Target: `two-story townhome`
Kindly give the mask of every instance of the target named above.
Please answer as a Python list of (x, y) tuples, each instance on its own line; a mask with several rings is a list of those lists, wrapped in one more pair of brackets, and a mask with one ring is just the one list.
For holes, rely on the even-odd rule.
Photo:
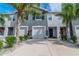
[[(47, 37), (47, 27), (48, 29), (47, 22), (47, 15), (48, 11), (41, 8), (37, 8), (35, 7), (41, 14), (37, 16), (29, 14), (29, 16), (27, 13), (27, 17), (26, 21), (21, 23), (21, 25), (19, 35), (22, 35), (27, 34), (30, 38), (37, 39), (43, 39)], [(24, 30), (22, 29), (25, 28)], [(26, 32), (23, 31), (28, 31)], [(27, 28), (27, 29), (26, 30), (26, 28)]]
[[(60, 2), (59, 4), (57, 3), (52, 3), (54, 4), (49, 4), (51, 8), (50, 13), (49, 12), (47, 17), (48, 29), (48, 33), (49, 31), (48, 35), (49, 39), (50, 37), (53, 38), (58, 38), (59, 39), (61, 35), (61, 32), (63, 32), (63, 34), (66, 34), (66, 30), (66, 26), (63, 22), (63, 18), (59, 16), (57, 16), (55, 15), (62, 12), (62, 8), (63, 6)], [(79, 42), (78, 38), (79, 40), (79, 19), (75, 19), (77, 20), (73, 20), (72, 22), (72, 26), (73, 36), (74, 34), (77, 38), (78, 43)], [(70, 33), (68, 33), (67, 34), (69, 34), (70, 37)], [(69, 31), (70, 31), (70, 30), (69, 29)]]
[[(30, 38), (33, 38), (33, 39), (43, 39), (47, 37), (47, 13), (49, 12), (41, 7), (38, 8), (37, 7), (35, 7), (39, 12), (41, 12), (41, 15), (38, 16), (32, 15), (31, 14), (28, 14), (26, 15), (27, 17), (26, 17), (27, 19), (26, 18), (24, 22), (21, 22), (21, 24), (20, 24), (20, 28), (19, 28), (19, 36), (22, 36), (22, 35), (28, 35)], [(15, 28), (16, 28), (16, 16), (17, 16), (15, 13), (16, 10), (13, 7), (8, 4), (5, 3), (2, 3), (0, 4), (0, 8), (1, 10), (0, 10), (1, 12), (0, 13), (3, 14), (3, 13), (8, 14), (11, 17), (8, 19), (8, 17), (3, 18), (5, 20), (5, 24), (0, 26), (0, 39), (4, 39), (5, 37), (9, 35), (13, 35), (16, 36), (16, 29)], [(2, 7), (2, 6), (4, 6)], [(5, 7), (3, 8), (3, 7)], [(4, 11), (2, 12), (2, 11)], [(9, 13), (9, 12), (11, 12)], [(12, 12), (12, 13), (11, 13)]]
[(49, 31), (48, 36), (50, 38), (58, 38), (59, 40), (61, 32), (64, 30), (64, 35), (66, 32), (66, 27), (64, 23), (62, 23), (63, 18), (59, 16), (56, 16), (57, 13), (61, 13), (62, 9), (62, 4), (58, 3), (52, 3), (54, 4), (50, 4), (51, 10), (50, 11), (47, 15), (47, 19), (48, 27), (48, 33)]

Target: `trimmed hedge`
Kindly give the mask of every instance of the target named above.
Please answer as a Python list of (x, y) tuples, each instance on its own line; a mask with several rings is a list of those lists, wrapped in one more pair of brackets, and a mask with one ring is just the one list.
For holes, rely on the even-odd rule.
[(14, 36), (7, 36), (6, 38), (6, 42), (8, 46), (9, 47), (13, 47), (13, 46), (16, 41), (16, 37)]

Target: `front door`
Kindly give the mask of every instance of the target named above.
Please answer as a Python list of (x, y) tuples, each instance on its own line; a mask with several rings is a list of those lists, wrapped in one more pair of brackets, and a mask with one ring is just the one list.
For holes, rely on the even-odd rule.
[(49, 38), (57, 38), (57, 27), (52, 27), (50, 28), (49, 29)]
[(52, 38), (53, 36), (53, 28), (49, 28), (49, 38)]

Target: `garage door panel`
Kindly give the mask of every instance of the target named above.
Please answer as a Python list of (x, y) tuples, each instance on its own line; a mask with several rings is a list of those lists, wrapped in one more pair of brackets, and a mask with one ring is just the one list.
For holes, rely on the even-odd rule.
[(79, 27), (76, 27), (76, 31), (75, 29), (77, 38), (78, 44), (79, 42)]
[(27, 27), (20, 27), (19, 34), (19, 36), (27, 35), (28, 31), (27, 33), (28, 29)]
[(35, 39), (43, 39), (45, 36), (45, 28), (43, 27), (33, 27), (32, 32), (32, 37)]

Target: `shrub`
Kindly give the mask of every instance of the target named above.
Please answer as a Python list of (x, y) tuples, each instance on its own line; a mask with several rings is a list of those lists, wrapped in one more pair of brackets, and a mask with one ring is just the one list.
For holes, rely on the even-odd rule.
[(24, 39), (24, 36), (19, 36), (19, 38), (21, 42), (24, 41), (25, 37)]
[(72, 40), (74, 44), (77, 43), (77, 37), (75, 35), (71, 37), (71, 41)]
[(67, 36), (65, 35), (61, 35), (61, 40), (65, 40), (63, 41), (67, 40)]
[(16, 40), (16, 37), (12, 36), (8, 36), (7, 38), (6, 36), (6, 42), (9, 47), (13, 47), (14, 44)]
[(4, 48), (3, 47), (3, 42), (4, 41), (0, 40), (0, 49)]
[(28, 39), (28, 35), (24, 35), (24, 39), (27, 40)]
[(28, 36), (26, 35), (22, 36), (19, 36), (19, 38), (21, 42), (27, 40)]

